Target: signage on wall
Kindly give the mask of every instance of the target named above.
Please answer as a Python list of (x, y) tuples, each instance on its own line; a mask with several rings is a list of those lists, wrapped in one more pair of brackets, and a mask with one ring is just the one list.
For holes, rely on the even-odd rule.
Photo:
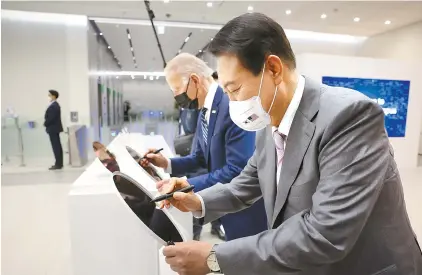
[(73, 123), (77, 123), (78, 121), (78, 112), (70, 112), (70, 116), (72, 124)]
[(346, 87), (361, 92), (377, 103), (383, 108), (385, 116), (385, 126), (389, 137), (405, 137), (408, 104), (410, 81), (396, 80), (373, 79), (338, 77), (323, 76), (322, 81), (326, 85), (338, 87)]

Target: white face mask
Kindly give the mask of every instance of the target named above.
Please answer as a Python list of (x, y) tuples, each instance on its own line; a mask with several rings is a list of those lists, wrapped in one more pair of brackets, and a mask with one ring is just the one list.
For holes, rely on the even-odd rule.
[(260, 83), (258, 95), (254, 96), (247, 100), (241, 101), (229, 101), (229, 107), (230, 117), (235, 124), (241, 128), (247, 131), (258, 131), (266, 127), (271, 123), (271, 119), (269, 115), (275, 100), (278, 89), (277, 85), (276, 87), (273, 99), (270, 107), (267, 113), (264, 109), (261, 102), (260, 96), (264, 73), (265, 67), (265, 63), (264, 65), (262, 75)]

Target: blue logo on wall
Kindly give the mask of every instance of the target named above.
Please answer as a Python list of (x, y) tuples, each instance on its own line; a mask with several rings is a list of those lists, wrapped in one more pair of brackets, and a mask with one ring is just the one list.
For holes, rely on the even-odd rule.
[(389, 137), (404, 137), (405, 135), (407, 114), (409, 93), (410, 81), (392, 80), (370, 79), (338, 77), (331, 77), (325, 76), (321, 79), (323, 83), (330, 86), (340, 87), (344, 87), (356, 90), (364, 94), (376, 102), (383, 108), (385, 115), (385, 126)]

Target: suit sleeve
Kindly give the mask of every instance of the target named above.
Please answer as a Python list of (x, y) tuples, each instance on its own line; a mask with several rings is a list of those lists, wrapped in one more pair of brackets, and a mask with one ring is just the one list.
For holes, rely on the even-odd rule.
[[(258, 177), (256, 160), (258, 152), (256, 149), (252, 156), (248, 161), (241, 173), (227, 184), (218, 183), (212, 187), (204, 190), (198, 193), (197, 194), (207, 200), (207, 204), (205, 207), (205, 215), (202, 222), (207, 223), (217, 219), (229, 213), (234, 213), (250, 207), (254, 203), (262, 197), (262, 195), (259, 183)], [(259, 142), (259, 134), (257, 137), (257, 142)]]
[(199, 143), (198, 138), (194, 137), (195, 144), (193, 145), (194, 151), (189, 155), (184, 157), (172, 158), (171, 161), (171, 170), (172, 176), (183, 176), (187, 173), (192, 172), (200, 168), (206, 167), (206, 165), (203, 151)]
[(195, 191), (200, 191), (219, 183), (227, 183), (240, 174), (240, 173), (247, 163), (249, 158), (252, 156), (254, 150), (255, 136), (255, 132), (248, 132), (241, 129), (230, 120), (230, 124), (225, 134), (225, 146), (224, 144), (225, 151), (226, 163), (223, 167), (212, 172), (189, 179), (189, 183), (195, 186)]
[[(290, 274), (299, 272), (309, 268), (337, 262), (345, 257), (353, 247), (359, 236), (377, 200), (390, 165), (391, 157), (390, 145), (384, 127), (384, 113), (378, 105), (369, 101), (360, 101), (352, 104), (339, 113), (325, 130), (320, 143), (320, 153), (318, 158), (320, 174), (320, 180), (316, 191), (313, 195), (311, 209), (305, 210), (289, 218), (277, 228), (250, 237), (234, 240), (216, 246), (217, 259), (225, 275), (238, 274), (240, 269), (244, 275), (261, 274)], [(208, 205), (212, 205), (207, 196), (203, 196), (207, 212)]]

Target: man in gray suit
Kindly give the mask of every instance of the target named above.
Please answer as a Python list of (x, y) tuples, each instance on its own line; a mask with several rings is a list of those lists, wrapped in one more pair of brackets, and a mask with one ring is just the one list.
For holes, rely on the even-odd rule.
[[(231, 241), (214, 246), (201, 242), (186, 242), (166, 247), (163, 252), (170, 267), (180, 274), (205, 274), (211, 272), (229, 275), (275, 274), (326, 275), (422, 275), (422, 255), (409, 221), (405, 206), (401, 182), (388, 138), (384, 126), (384, 114), (381, 108), (359, 92), (348, 89), (329, 87), (297, 74), (295, 70), (295, 57), (283, 30), (279, 24), (262, 14), (252, 13), (237, 17), (225, 25), (214, 38), (209, 50), (218, 57), (218, 70), (220, 81), (230, 98), (230, 115), (233, 121), (245, 130), (258, 131), (254, 154), (240, 175), (227, 184), (218, 184), (197, 194), (176, 193), (172, 199), (163, 203), (163, 207), (174, 206), (183, 211), (190, 211), (207, 223), (229, 213), (237, 212), (250, 206), (260, 198), (264, 198), (269, 230), (253, 236)], [(164, 193), (188, 185), (182, 178), (158, 183), (159, 190)]]

